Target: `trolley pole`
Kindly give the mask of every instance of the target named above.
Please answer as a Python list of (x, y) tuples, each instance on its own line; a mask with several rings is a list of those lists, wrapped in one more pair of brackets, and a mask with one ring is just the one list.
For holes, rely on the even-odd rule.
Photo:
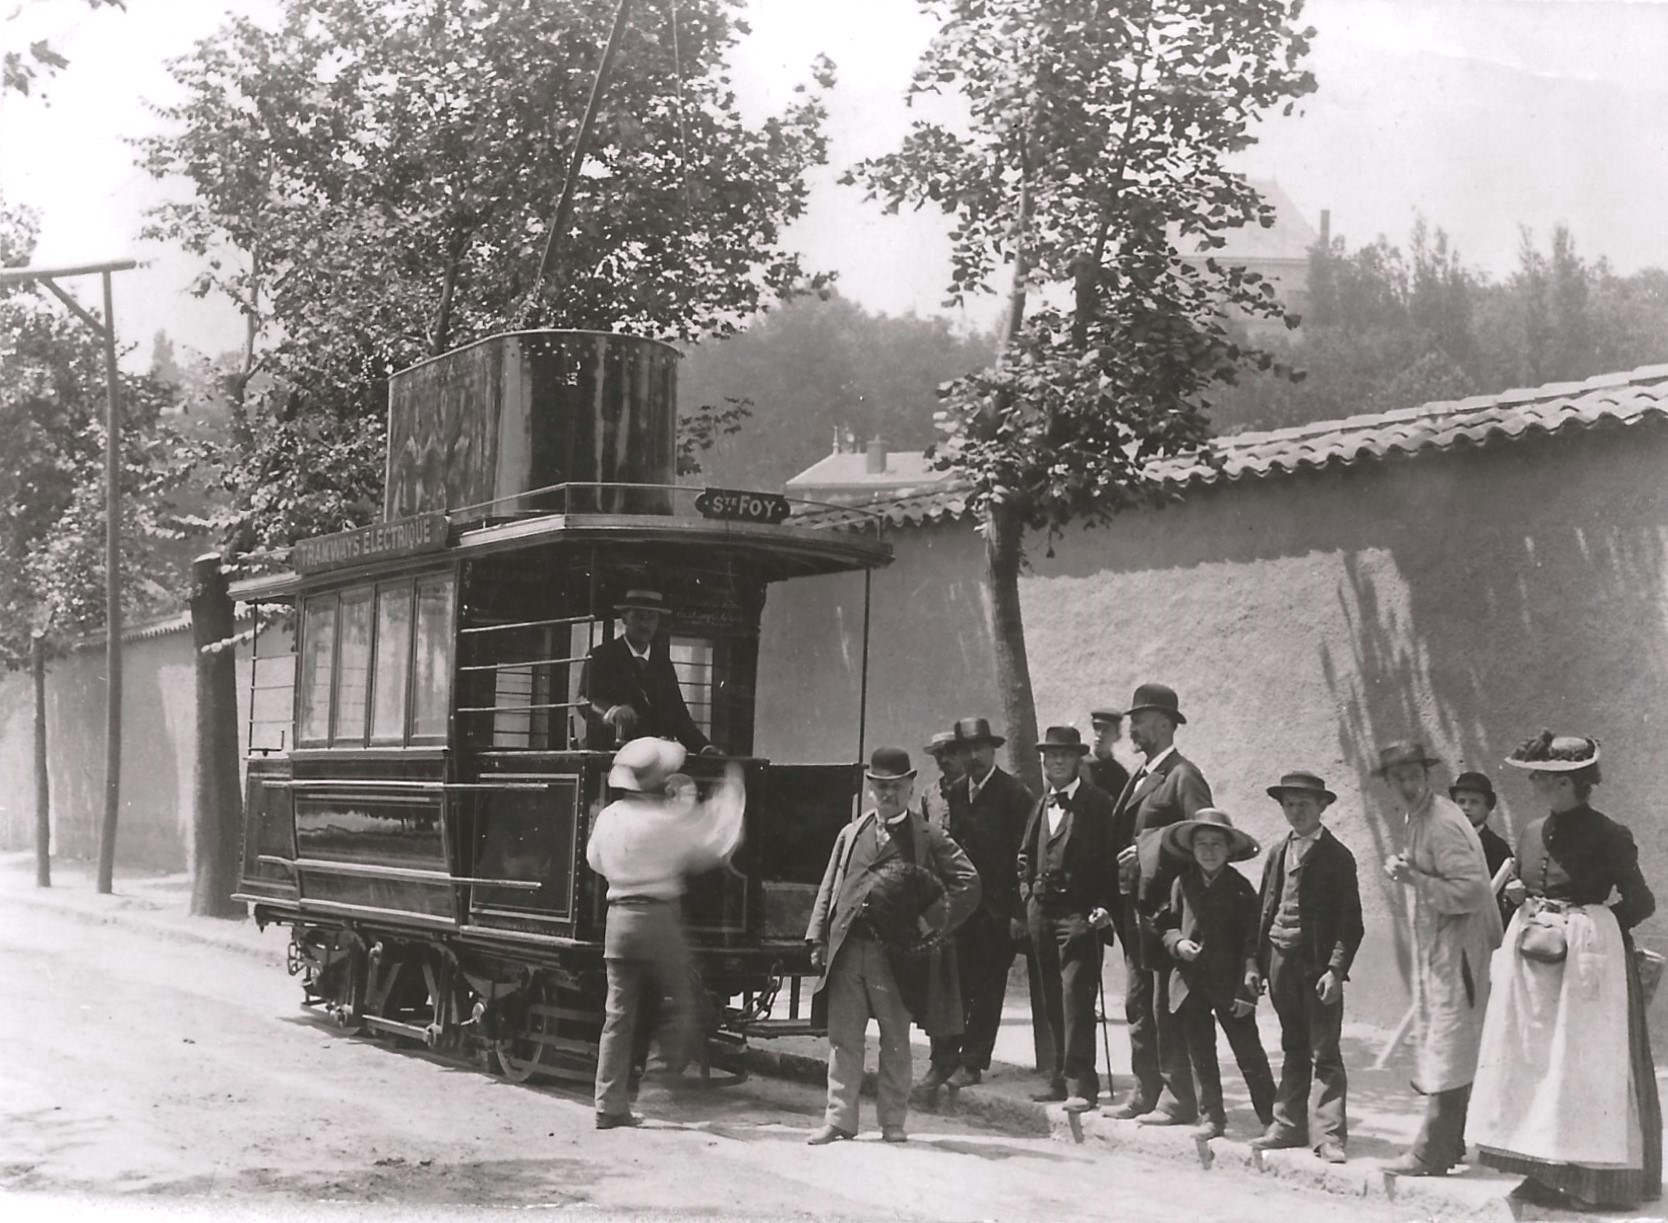
[(38, 629), (31, 633), (31, 666), (34, 694), (35, 835), (37, 887), (51, 887), (50, 850), (50, 810), (45, 681), (45, 633)]
[[(97, 889), (102, 895), (112, 893), (115, 843), (120, 792), (122, 670), (120, 542), (120, 450), (119, 385), (114, 324), (112, 273), (137, 267), (134, 259), (52, 268), (23, 267), (0, 270), (0, 284), (39, 282), (102, 340), (106, 370), (106, 443), (105, 466), (106, 520), (106, 650), (107, 662), (105, 780), (104, 810), (100, 830)], [(103, 320), (87, 310), (57, 283), (57, 279), (97, 273), (102, 277)]]

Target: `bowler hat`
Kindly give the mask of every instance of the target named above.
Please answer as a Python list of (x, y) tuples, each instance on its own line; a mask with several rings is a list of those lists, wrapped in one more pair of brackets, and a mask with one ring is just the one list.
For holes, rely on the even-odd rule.
[(1127, 717), (1146, 710), (1157, 710), (1168, 715), (1178, 724), (1185, 724), (1187, 718), (1180, 712), (1178, 697), (1174, 690), (1165, 685), (1154, 683), (1141, 684), (1137, 688), (1126, 712)]
[(1550, 731), (1543, 730), (1539, 736), (1528, 740), (1517, 748), (1504, 762), (1511, 767), (1532, 771), (1567, 772), (1588, 768), (1597, 764), (1600, 756), (1599, 744), (1596, 739), (1580, 736), (1553, 736)]
[(1433, 756), (1427, 751), (1423, 741), (1414, 739), (1394, 742), (1380, 748), (1378, 765), (1374, 772), (1376, 776), (1383, 777), (1392, 768), (1400, 765), (1415, 764), (1427, 767), (1441, 763), (1440, 758)]
[(1086, 754), (1090, 749), (1082, 740), (1079, 730), (1071, 726), (1051, 726), (1046, 729), (1043, 739), (1036, 745), (1039, 752), (1050, 750), (1069, 750), (1081, 755)]
[(928, 754), (936, 758), (940, 754), (955, 744), (956, 740), (954, 733), (947, 731), (941, 731), (933, 734), (924, 749)]
[(1267, 788), (1268, 796), (1280, 802), (1288, 792), (1314, 794), (1329, 803), (1336, 801), (1337, 795), (1328, 788), (1323, 780), (1316, 774), (1305, 771), (1292, 771), (1283, 775), (1279, 784)]
[(916, 771), (912, 765), (908, 753), (901, 748), (889, 747), (878, 747), (872, 752), (866, 775), (870, 780), (889, 780), (916, 776)]
[(998, 748), (1005, 743), (1005, 738), (992, 732), (988, 719), (981, 717), (961, 718), (953, 725), (953, 740), (959, 744), (987, 742)]
[(1193, 858), (1192, 845), (1194, 834), (1206, 828), (1226, 832), (1229, 841), (1228, 850), (1229, 861), (1244, 861), (1255, 856), (1262, 851), (1257, 841), (1248, 834), (1234, 827), (1228, 814), (1220, 809), (1205, 807), (1197, 810), (1192, 819), (1179, 822), (1165, 829), (1162, 838), (1162, 848), (1173, 855), (1189, 859)]
[(1485, 773), (1473, 771), (1460, 774), (1449, 788), (1450, 797), (1457, 799), (1457, 793), (1462, 790), (1480, 794), (1487, 799), (1489, 809), (1493, 810), (1497, 803), (1497, 798), (1490, 779)]
[(616, 601), (615, 606), (616, 610), (642, 610), (666, 613), (670, 610), (662, 592), (647, 588), (629, 589), (624, 596)]
[(617, 751), (608, 778), (608, 783), (613, 789), (636, 792), (658, 792), (663, 789), (667, 777), (683, 765), (687, 754), (684, 746), (672, 740), (650, 737), (642, 737), (630, 741)]
[(1121, 722), (1126, 715), (1123, 711), (1108, 706), (1090, 711), (1091, 725), (1097, 725), (1108, 722), (1116, 724)]

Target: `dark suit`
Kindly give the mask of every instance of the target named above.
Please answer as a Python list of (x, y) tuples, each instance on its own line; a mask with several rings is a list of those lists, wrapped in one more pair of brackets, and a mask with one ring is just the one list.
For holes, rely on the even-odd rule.
[(1161, 1107), (1174, 1115), (1189, 1118), (1196, 1112), (1196, 1099), (1184, 1032), (1165, 1006), (1157, 1004), (1168, 960), (1153, 922), (1155, 913), (1167, 900), (1178, 865), (1160, 853), (1161, 831), (1212, 804), (1210, 787), (1197, 767), (1175, 750), (1131, 779), (1118, 799), (1114, 813), (1114, 853), (1133, 846), (1138, 850), (1135, 864), (1120, 873), (1121, 906), (1115, 913), (1126, 966), (1125, 1009), (1133, 1072), (1137, 1082), (1137, 1096), (1130, 1102), (1139, 1112)]
[(690, 715), (669, 655), (667, 639), (658, 636), (651, 644), (646, 664), (636, 659), (623, 635), (594, 647), (587, 657), (579, 691), (587, 728), (587, 746), (596, 751), (619, 746), (613, 728), (603, 718), (613, 706), (627, 705), (637, 712), (636, 736), (675, 739), (691, 752), (699, 752), (710, 744)]
[(1018, 857), (1019, 892), (1026, 899), (1028, 923), (1055, 1052), (1052, 1082), (1094, 1102), (1100, 1090), (1095, 1064), (1095, 1001), (1101, 978), (1102, 944), (1099, 932), (1089, 925), (1088, 914), (1097, 907), (1111, 912), (1117, 901), (1116, 862), (1112, 850), (1113, 800), (1104, 792), (1079, 780), (1074, 794), (1065, 802), (1057, 830), (1050, 832), (1048, 814), (1053, 795), (1034, 803)]
[[(1168, 982), (1168, 1005), (1179, 1017), (1186, 1035), (1201, 1115), (1221, 1125), (1225, 1120), (1215, 1028), (1220, 1023), (1246, 1082), (1258, 1118), (1265, 1127), (1270, 1123), (1276, 1086), (1258, 1031), (1254, 1014), (1236, 1015), (1235, 1002), (1257, 1003), (1244, 984), (1245, 968), (1254, 956), (1259, 927), (1258, 892), (1242, 874), (1226, 865), (1209, 884), (1197, 865), (1189, 865), (1173, 882), (1170, 900), (1154, 919), (1165, 947), (1174, 959)], [(1190, 963), (1175, 956), (1175, 946), (1185, 939), (1200, 945), (1200, 955)]]
[(1015, 868), (1021, 837), (1035, 800), (1026, 787), (1012, 775), (995, 766), (973, 798), (969, 779), (958, 780), (948, 792), (949, 817), (948, 831), (977, 869), (981, 885), (981, 906), (957, 931), (955, 944), (966, 1032), (933, 1041), (932, 1064), (946, 1074), (959, 1064), (971, 1070), (988, 1070), (1000, 1023), (1009, 970), (1015, 950), (1008, 922), (1023, 917)]
[[(1343, 1145), (1347, 1140), (1347, 1076), (1339, 1045), (1343, 1010), (1342, 997), (1331, 1007), (1320, 1002), (1314, 988), (1328, 970), (1345, 980), (1364, 933), (1356, 864), (1351, 852), (1324, 827), (1297, 869), (1299, 945), (1287, 951), (1273, 945), (1270, 937), (1289, 876), (1286, 866), (1291, 837), (1273, 847), (1265, 863), (1255, 963), (1267, 977), (1269, 996), (1281, 1021), (1283, 1062), (1275, 1106), (1275, 1122), (1282, 1130), (1307, 1137), (1315, 1145), (1328, 1141)], [(1314, 1109), (1316, 1127), (1310, 1130), (1308, 1112), (1311, 1077), (1320, 1080), (1321, 1090)]]
[(1129, 779), (1129, 773), (1120, 762), (1113, 758), (1101, 759), (1091, 756), (1086, 759), (1083, 771), (1087, 780), (1115, 800), (1121, 794)]
[[(1491, 881), (1495, 878), (1501, 866), (1514, 855), (1508, 842), (1485, 823), (1476, 829), (1484, 852), (1486, 865)], [(1514, 908), (1506, 902), (1503, 895), (1497, 894), (1496, 901), (1501, 913), (1503, 926), (1509, 922)]]

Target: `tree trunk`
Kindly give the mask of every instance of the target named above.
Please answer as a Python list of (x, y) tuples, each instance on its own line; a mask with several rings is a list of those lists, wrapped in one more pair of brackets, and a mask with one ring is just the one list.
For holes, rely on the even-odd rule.
[[(193, 875), (191, 914), (221, 917), (242, 917), (244, 908), (230, 898), (238, 883), (243, 818), (239, 788), (238, 717), (234, 647), (229, 643), (234, 631), (233, 605), (218, 555), (209, 554), (194, 561), (191, 613), (196, 685), (196, 763), (194, 784), (191, 859)], [(222, 648), (204, 650), (219, 643)]]

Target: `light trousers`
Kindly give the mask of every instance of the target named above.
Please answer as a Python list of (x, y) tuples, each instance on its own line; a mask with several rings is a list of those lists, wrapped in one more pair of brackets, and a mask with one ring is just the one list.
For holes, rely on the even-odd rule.
[(877, 941), (851, 934), (842, 943), (830, 968), (827, 986), (827, 1027), (829, 1043), (827, 1123), (853, 1133), (857, 1132), (868, 1020), (872, 1017), (878, 1021), (880, 1039), (877, 1114), (882, 1128), (904, 1126), (913, 1071), (909, 1032), (912, 1020), (893, 977), (884, 948)]

